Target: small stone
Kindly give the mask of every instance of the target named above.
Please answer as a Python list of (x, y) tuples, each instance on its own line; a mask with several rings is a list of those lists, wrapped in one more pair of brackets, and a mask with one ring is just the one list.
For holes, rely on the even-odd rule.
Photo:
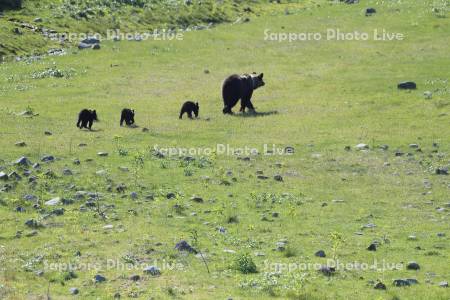
[(85, 147), (88, 145), (85, 143), (81, 143), (77, 146), (81, 147)]
[(137, 199), (138, 197), (138, 193), (136, 192), (131, 192), (130, 194), (130, 198), (133, 199)]
[(376, 251), (377, 249), (377, 245), (376, 243), (372, 243), (368, 246), (367, 250), (370, 251)]
[(98, 152), (97, 155), (101, 157), (105, 157), (109, 155), (107, 152)]
[(443, 281), (439, 283), (439, 286), (444, 288), (448, 288), (449, 286), (449, 285), (447, 281)]
[(204, 202), (203, 198), (202, 198), (198, 196), (193, 196), (192, 195), (191, 200), (198, 203), (202, 203)]
[(47, 136), (51, 136), (52, 134), (53, 133), (49, 131), (45, 131), (44, 134)]
[(0, 172), (0, 180), (6, 181), (7, 179), (8, 181), (8, 175), (6, 173), (2, 172)]
[(187, 241), (183, 240), (182, 240), (175, 245), (175, 249), (179, 250), (180, 251), (186, 251), (191, 253), (195, 253), (196, 254), (197, 252), (194, 248), (187, 243)]
[(94, 276), (94, 282), (97, 283), (105, 282), (106, 281), (106, 277), (103, 276), (99, 274), (98, 274)]
[(36, 163), (32, 165), (32, 168), (35, 169), (40, 169), (41, 167), (39, 163)]
[(31, 228), (35, 228), (39, 227), (39, 225), (37, 221), (33, 219), (30, 219), (26, 221), (25, 224), (27, 226)]
[(74, 175), (73, 174), (73, 173), (70, 169), (66, 168), (64, 169), (63, 170), (63, 175), (68, 176)]
[(104, 224), (103, 229), (108, 230), (110, 230), (114, 228), (114, 225), (110, 224), (106, 225), (105, 226)]
[(168, 199), (172, 199), (176, 198), (176, 194), (172, 192), (170, 192), (166, 194), (166, 198)]
[(149, 132), (149, 129), (145, 127), (143, 129), (142, 127), (142, 132)]
[(143, 272), (146, 274), (148, 274), (152, 276), (157, 276), (161, 275), (161, 272), (159, 268), (155, 266), (148, 266), (143, 269)]
[(450, 174), (448, 172), (448, 168), (446, 167), (440, 167), (436, 169), (436, 174), (439, 175), (446, 175)]
[(322, 258), (326, 257), (326, 255), (324, 251), (322, 250), (320, 250), (316, 252), (315, 255), (317, 257), (322, 257)]
[(258, 175), (257, 178), (261, 180), (265, 180), (269, 178), (268, 176), (262, 175)]
[(61, 200), (61, 198), (60, 197), (56, 197), (52, 199), (45, 202), (44, 204), (47, 206), (55, 206), (59, 204), (60, 204)]
[(408, 240), (417, 240), (417, 237), (414, 235), (410, 235), (409, 237), (408, 235)]
[(44, 275), (44, 271), (40, 270), (37, 270), (36, 272), (35, 270), (35, 274), (40, 277)]
[(16, 165), (25, 166), (29, 165), (32, 163), (26, 158), (28, 157), (20, 157), (20, 158), (16, 160), (14, 164)]
[(29, 194), (27, 194), (23, 196), (23, 199), (27, 201), (33, 201), (37, 200), (37, 197), (35, 195)]
[(279, 213), (277, 212), (272, 212), (272, 217), (274, 218), (278, 218), (279, 217)]
[(43, 156), (41, 159), (42, 162), (53, 162), (55, 159), (55, 157), (51, 155), (45, 155), (47, 156)]
[(282, 252), (286, 250), (286, 246), (287, 242), (283, 241), (278, 241), (276, 244), (276, 251), (278, 251)]
[(14, 180), (18, 180), (17, 181), (22, 179), (22, 177), (16, 172), (14, 171), (12, 172), (7, 175), (8, 177), (8, 179)]
[(37, 23), (39, 23), (43, 21), (42, 18), (38, 17), (36, 17), (33, 21)]
[(420, 268), (419, 264), (415, 262), (409, 262), (407, 265), (407, 269), (410, 270), (419, 270)]
[(123, 172), (129, 172), (129, 168), (125, 167), (119, 167), (119, 170)]
[(94, 50), (99, 50), (101, 48), (99, 44), (95, 44), (92, 48)]
[(319, 272), (320, 272), (326, 276), (330, 277), (331, 276), (336, 272), (336, 269), (334, 267), (330, 267), (325, 265), (326, 266), (321, 266), (320, 270), (319, 268)]
[(397, 85), (398, 89), (409, 90), (413, 90), (417, 89), (417, 86), (415, 82), (402, 82)]
[(381, 282), (377, 282), (374, 286), (374, 289), (382, 290), (386, 290), (386, 286), (385, 284)]
[(369, 145), (362, 143), (358, 144), (354, 147), (358, 150), (365, 150), (369, 149)]
[(424, 94), (423, 93), (425, 99), (428, 100), (432, 99), (432, 92), (430, 91), (425, 91)]
[(74, 159), (73, 162), (73, 164), (78, 165), (82, 164), (81, 163), (79, 159)]
[(409, 286), (413, 285), (418, 284), (418, 281), (415, 279), (397, 279), (393, 281), (394, 286), (400, 287), (405, 286)]
[(411, 144), (410, 143), (409, 148), (413, 149), (417, 149), (421, 147), (417, 144)]
[(274, 178), (275, 181), (279, 181), (279, 182), (283, 181), (283, 177), (280, 175), (275, 175)]
[(27, 144), (23, 141), (19, 141), (21, 142), (17, 142), (16, 141), (15, 146), (20, 147), (25, 147)]
[(440, 237), (445, 237), (445, 233), (437, 233), (437, 236)]
[(134, 281), (139, 281), (140, 279), (140, 275), (136, 274), (134, 274), (130, 276), (129, 279), (129, 280)]
[(384, 151), (387, 151), (389, 149), (389, 145), (385, 144), (381, 145), (380, 144), (379, 148)]
[(75, 295), (79, 294), (79, 290), (80, 289), (73, 287), (69, 289), (69, 291), (71, 295)]
[(370, 16), (376, 13), (376, 9), (374, 8), (367, 8), (365, 12), (365, 16)]

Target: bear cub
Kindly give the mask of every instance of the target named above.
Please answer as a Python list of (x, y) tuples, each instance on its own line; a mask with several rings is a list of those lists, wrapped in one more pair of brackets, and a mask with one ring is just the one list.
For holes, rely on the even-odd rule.
[(254, 90), (265, 85), (263, 78), (264, 74), (262, 73), (258, 75), (255, 73), (250, 74), (246, 74), (240, 75), (234, 74), (225, 79), (222, 86), (222, 94), (224, 103), (223, 114), (232, 114), (232, 108), (236, 105), (239, 100), (241, 100), (241, 106), (240, 111), (244, 113), (246, 108), (254, 112), (254, 107), (251, 101), (251, 98)]
[(179, 119), (182, 119), (184, 113), (187, 113), (189, 118), (192, 119), (192, 113), (194, 113), (196, 118), (198, 117), (199, 111), (199, 106), (198, 102), (195, 103), (191, 101), (188, 101), (183, 104), (180, 112)]
[(128, 126), (129, 126), (135, 123), (134, 119), (135, 113), (135, 111), (131, 109), (124, 108), (121, 113), (120, 126), (122, 126), (124, 121)]
[(95, 110), (84, 109), (80, 111), (78, 118), (77, 127), (81, 128), (79, 129), (85, 128), (91, 130), (91, 128), (93, 124), (94, 121), (98, 121), (96, 110)]

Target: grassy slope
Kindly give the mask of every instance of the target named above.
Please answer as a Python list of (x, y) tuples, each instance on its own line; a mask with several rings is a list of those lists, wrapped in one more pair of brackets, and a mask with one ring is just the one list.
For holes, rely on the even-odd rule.
[[(124, 32), (149, 32), (155, 29), (184, 28), (189, 26), (215, 24), (233, 21), (240, 17), (254, 14), (244, 10), (257, 5), (262, 1), (235, 1), (227, 0), (219, 2), (210, 0), (196, 1), (190, 1), (191, 5), (186, 5), (184, 1), (137, 1), (141, 3), (147, 3), (147, 6), (124, 4), (119, 4), (115, 1), (91, 1), (45, 0), (43, 1), (24, 1), (23, 10), (6, 10), (0, 20), (0, 56), (17, 56), (46, 53), (48, 49), (74, 46), (78, 41), (65, 41), (61, 42), (44, 38), (42, 34), (20, 26), (21, 23), (26, 23), (36, 27), (54, 30), (60, 34), (67, 33), (96, 33), (105, 34), (107, 30), (118, 29)], [(22, 34), (18, 35), (11, 34), (15, 28), (19, 28)], [(36, 22), (35, 18), (40, 18), (41, 22)]]
[[(188, 299), (271, 297), (267, 291), (237, 289), (238, 283), (252, 279), (262, 281), (265, 260), (272, 262), (325, 262), (312, 254), (322, 248), (331, 256), (330, 232), (340, 232), (347, 240), (338, 250), (338, 258), (343, 262), (382, 260), (393, 263), (417, 260), (423, 268), (418, 272), (402, 270), (374, 271), (341, 270), (331, 281), (310, 269), (304, 287), (291, 288), (289, 294), (275, 291), (282, 299), (297, 292), (308, 299), (365, 298), (446, 299), (449, 291), (435, 286), (438, 281), (448, 280), (448, 213), (435, 211), (448, 201), (448, 177), (432, 175), (435, 166), (448, 164), (449, 138), (449, 101), (448, 86), (449, 70), (445, 63), (449, 45), (448, 19), (434, 17), (427, 2), (405, 4), (367, 2), (377, 8), (379, 14), (368, 19), (362, 15), (363, 5), (324, 6), (295, 14), (267, 16), (242, 25), (223, 25), (209, 31), (187, 33), (183, 42), (106, 43), (101, 51), (74, 52), (68, 56), (45, 59), (31, 64), (20, 63), (0, 65), (2, 144), (1, 158), (7, 163), (24, 154), (34, 161), (47, 152), (62, 159), (49, 167), (59, 174), (67, 164), (78, 176), (52, 181), (53, 189), (41, 193), (45, 200), (57, 195), (71, 197), (75, 191), (65, 191), (65, 185), (74, 182), (79, 189), (98, 190), (106, 195), (105, 203), (115, 203), (116, 208), (106, 223), (90, 213), (78, 212), (79, 203), (66, 207), (66, 215), (43, 220), (47, 227), (34, 237), (13, 238), (18, 230), (29, 231), (23, 224), (26, 219), (41, 216), (20, 198), (25, 193), (36, 193), (22, 183), (12, 192), (0, 194), (5, 203), (1, 208), (1, 238), (6, 266), (2, 281), (9, 299), (46, 295), (48, 280), (57, 279), (51, 286), (51, 295), (60, 298), (67, 297), (69, 286), (78, 286), (84, 298), (108, 298), (119, 290), (124, 297), (136, 291), (141, 296), (169, 297), (168, 288), (173, 286), (178, 296)], [(166, 160), (164, 169), (160, 160), (147, 157), (139, 181), (144, 190), (134, 187), (132, 175), (119, 172), (117, 166), (132, 166), (134, 151), (145, 151), (150, 146), (214, 147), (218, 143), (228, 143), (235, 147), (254, 146), (260, 148), (263, 143), (295, 146), (296, 154), (292, 157), (259, 157), (248, 163), (229, 157), (210, 158), (214, 167), (192, 168), (194, 175), (186, 178), (184, 169), (177, 160)], [(130, 253), (141, 259), (174, 259), (188, 265), (184, 272), (164, 270), (160, 278), (146, 278), (138, 284), (130, 283), (127, 276), (141, 271), (102, 270), (109, 282), (95, 286), (90, 282), (96, 271), (77, 272), (78, 278), (61, 285), (62, 273), (50, 272), (39, 278), (19, 267), (39, 253), (51, 262), (81, 261), (85, 263), (120, 257)], [(255, 93), (254, 102), (259, 111), (279, 111), (273, 115), (255, 118), (229, 117), (221, 114), (220, 83), (227, 74), (247, 71), (265, 71), (267, 85)], [(263, 41), (265, 28), (275, 31), (320, 31), (337, 26), (343, 31), (372, 31), (374, 27), (405, 33), (407, 37), (403, 42), (316, 42), (280, 43)], [(115, 183), (125, 182), (140, 193), (178, 191), (182, 194), (177, 200), (133, 201), (105, 191), (106, 181), (93, 175), (99, 169), (106, 169)], [(192, 241), (189, 233), (192, 228), (198, 229), (202, 249), (208, 253), (212, 275), (208, 276), (200, 260), (192, 256), (185, 257), (173, 252), (173, 245), (182, 238)], [(235, 257), (222, 249), (265, 253), (266, 257), (254, 257), (261, 274), (241, 275), (228, 268)], [(101, 121), (91, 133), (77, 130), (74, 125), (77, 112), (84, 107), (97, 107)], [(178, 109), (184, 99), (200, 99), (202, 119), (195, 122), (177, 120)], [(136, 108), (138, 125), (150, 128), (150, 133), (119, 127), (117, 114), (125, 106)], [(29, 79), (30, 73), (53, 66), (66, 70), (74, 68), (77, 74), (70, 79)], [(343, 148), (360, 142), (391, 145), (391, 151), (345, 152)], [(296, 196), (280, 203), (258, 202), (250, 195), (288, 192)], [(393, 149), (408, 151), (407, 144), (418, 142), (424, 153), (416, 153), (411, 157), (394, 158)], [(276, 242), (286, 237), (295, 255), (291, 257), (272, 251)], [(286, 178), (283, 183), (256, 180), (256, 169), (271, 175), (280, 172)], [(393, 278), (418, 278), (420, 285), (408, 288), (391, 287)], [(420, 88), (410, 93), (396, 91), (395, 84), (402, 80), (415, 80)], [(216, 184), (230, 168), (238, 180), (229, 187)], [(30, 105), (41, 116), (29, 119), (12, 115)], [(388, 285), (388, 292), (375, 291), (366, 281), (380, 279)], [(125, 157), (116, 154), (114, 138), (121, 135), (121, 146), (131, 153)], [(390, 239), (375, 252), (365, 250), (372, 240)], [(197, 205), (188, 200), (193, 193), (215, 201)], [(269, 223), (260, 220), (263, 213), (269, 216), (272, 211), (280, 212), (280, 217)], [(377, 228), (364, 230), (362, 237), (353, 233), (366, 223), (375, 223)], [(187, 208), (184, 216), (177, 216), (172, 207), (177, 202)], [(438, 89), (431, 101), (423, 100), (422, 91)], [(425, 178), (433, 183), (432, 194), (423, 195)], [(20, 214), (13, 211), (18, 204), (27, 205), (28, 212)], [(239, 224), (227, 224), (226, 218), (231, 215), (239, 216)], [(433, 141), (439, 143), (441, 156), (431, 153)], [(110, 151), (109, 158), (96, 158), (97, 151)], [(19, 139), (28, 142), (26, 149), (13, 146)], [(107, 233), (101, 227), (113, 223), (117, 228)], [(216, 226), (225, 226), (229, 232), (225, 235), (219, 234)], [(81, 158), (81, 166), (72, 166), (71, 158)], [(280, 281), (297, 282), (284, 273)], [(72, 256), (76, 248), (83, 254), (80, 259)], [(211, 176), (212, 183), (206, 184), (201, 175)], [(417, 235), (418, 241), (407, 241), (409, 234)], [(49, 129), (55, 134), (45, 138), (43, 131)], [(280, 170), (272, 166), (279, 161), (285, 164)], [(331, 199), (344, 199), (344, 203), (332, 203)], [(447, 237), (437, 238), (438, 231), (446, 233)], [(89, 144), (87, 148), (76, 147), (81, 142)], [(137, 217), (130, 214), (129, 209), (137, 210)], [(95, 158), (91, 164), (85, 158)]]

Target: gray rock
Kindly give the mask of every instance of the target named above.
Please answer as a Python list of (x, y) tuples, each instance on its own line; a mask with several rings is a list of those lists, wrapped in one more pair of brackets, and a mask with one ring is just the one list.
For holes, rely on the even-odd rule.
[(103, 157), (105, 157), (109, 155), (107, 152), (98, 152), (97, 155)]
[(368, 246), (367, 250), (370, 251), (376, 251), (377, 249), (377, 245), (376, 243), (372, 243)]
[(129, 280), (134, 281), (139, 281), (141, 279), (140, 275), (136, 274), (134, 274), (130, 276), (129, 279)]
[(97, 283), (105, 282), (106, 281), (106, 277), (105, 277), (102, 275), (98, 274), (94, 276), (94, 282)]
[(102, 47), (98, 44), (94, 44), (96, 45), (93, 45), (92, 49), (94, 50), (98, 50)]
[(14, 164), (16, 165), (25, 166), (31, 165), (31, 163), (28, 159), (28, 158), (23, 156), (16, 160)]
[(92, 45), (81, 42), (78, 44), (78, 49), (80, 49), (80, 50), (92, 48)]
[(148, 266), (143, 269), (143, 272), (146, 274), (148, 274), (152, 276), (157, 276), (161, 275), (161, 272), (159, 268), (155, 266)]
[(92, 45), (99, 44), (100, 42), (100, 40), (94, 37), (89, 37), (81, 41), (81, 43), (88, 44), (88, 45)]
[(41, 159), (42, 162), (53, 162), (55, 159), (55, 157), (51, 155), (45, 155), (47, 156), (43, 156)]
[(79, 294), (79, 290), (80, 289), (73, 287), (69, 289), (69, 291), (71, 295), (75, 295)]
[(280, 175), (275, 175), (274, 178), (275, 181), (279, 181), (279, 182), (283, 181), (283, 177)]
[(43, 21), (42, 18), (38, 17), (36, 17), (33, 21), (37, 23), (39, 23)]
[(402, 82), (397, 85), (398, 89), (409, 90), (413, 90), (417, 89), (417, 86), (415, 82)]
[(376, 9), (374, 8), (367, 8), (365, 11), (365, 16), (370, 16), (376, 13)]
[(357, 150), (365, 150), (369, 149), (369, 145), (362, 143), (358, 144), (355, 146), (356, 151)]
[(131, 191), (130, 196), (132, 199), (137, 199), (138, 197), (138, 193), (136, 192), (132, 192)]
[(8, 175), (6, 173), (2, 172), (0, 172), (0, 180), (6, 181), (7, 179), (8, 181)]
[(68, 176), (74, 175), (73, 174), (73, 173), (70, 169), (66, 168), (64, 169), (63, 170), (63, 175)]
[(326, 257), (326, 255), (324, 251), (322, 250), (320, 250), (316, 252), (315, 255), (317, 257), (322, 257), (322, 258)]
[(439, 283), (440, 288), (441, 287), (448, 288), (449, 286), (448, 282), (447, 281), (443, 281)]
[(47, 206), (55, 206), (59, 204), (60, 204), (61, 200), (61, 198), (60, 197), (56, 197), (50, 200), (45, 202), (44, 204)]
[(52, 134), (52, 132), (48, 131), (44, 131), (44, 134), (47, 136), (51, 136)]
[(32, 228), (36, 228), (39, 227), (39, 223), (34, 219), (28, 219), (24, 224), (28, 227)]
[(413, 285), (418, 284), (418, 281), (415, 279), (395, 279), (393, 282), (394, 286), (400, 287), (405, 286), (409, 286)]
[(448, 168), (446, 167), (440, 167), (436, 169), (436, 174), (439, 175), (446, 175), (450, 174), (448, 172)]
[(421, 147), (417, 144), (411, 144), (410, 143), (409, 148), (413, 149), (417, 149)]
[(190, 200), (198, 203), (202, 203), (204, 202), (203, 198), (202, 198), (198, 196), (192, 196), (190, 199)]
[(79, 159), (74, 159), (73, 162), (73, 164), (78, 165), (82, 164), (81, 163)]
[(120, 170), (123, 172), (129, 172), (129, 168), (125, 167), (119, 167), (119, 171)]
[(13, 180), (20, 180), (23, 178), (16, 172), (14, 171), (8, 174), (8, 179)]
[(166, 194), (166, 198), (168, 199), (172, 199), (176, 198), (176, 194), (172, 192), (170, 192)]
[(16, 141), (15, 146), (20, 147), (24, 147), (28, 145), (23, 141), (19, 141), (21, 142), (17, 142)]
[(36, 164), (33, 164), (32, 168), (35, 169), (40, 169), (41, 167), (39, 163), (34, 163)]
[(411, 261), (413, 262), (409, 262), (407, 265), (407, 269), (410, 270), (419, 270), (420, 268), (419, 264), (417, 262)]
[(381, 282), (377, 282), (374, 286), (374, 289), (382, 290), (386, 290), (386, 286), (385, 284)]
[(197, 252), (192, 246), (187, 243), (187, 241), (183, 240), (182, 240), (176, 244), (175, 247), (178, 251), (184, 251), (197, 254)]
[(336, 269), (334, 267), (330, 267), (325, 265), (326, 266), (321, 266), (319, 270), (319, 272), (320, 272), (324, 275), (330, 277), (336, 272)]
[(265, 180), (269, 178), (268, 176), (262, 175), (258, 175), (257, 178), (261, 180)]
[(286, 246), (287, 242), (283, 241), (278, 241), (276, 244), (276, 251), (280, 251), (281, 252), (286, 250)]
[(34, 195), (30, 194), (27, 194), (23, 196), (23, 199), (27, 201), (36, 201), (37, 199), (38, 198)]

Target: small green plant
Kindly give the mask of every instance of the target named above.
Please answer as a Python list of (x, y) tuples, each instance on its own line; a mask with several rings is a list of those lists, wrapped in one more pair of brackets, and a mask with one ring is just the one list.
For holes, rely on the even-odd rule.
[(246, 253), (245, 253), (238, 255), (235, 260), (233, 267), (240, 272), (244, 274), (255, 273), (257, 273), (257, 269), (256, 265), (253, 261), (250, 254)]
[(337, 259), (337, 254), (341, 246), (342, 245), (346, 242), (342, 234), (337, 232), (333, 232), (329, 234), (329, 238), (331, 242), (331, 246), (333, 255), (332, 257), (334, 261), (335, 260)]

